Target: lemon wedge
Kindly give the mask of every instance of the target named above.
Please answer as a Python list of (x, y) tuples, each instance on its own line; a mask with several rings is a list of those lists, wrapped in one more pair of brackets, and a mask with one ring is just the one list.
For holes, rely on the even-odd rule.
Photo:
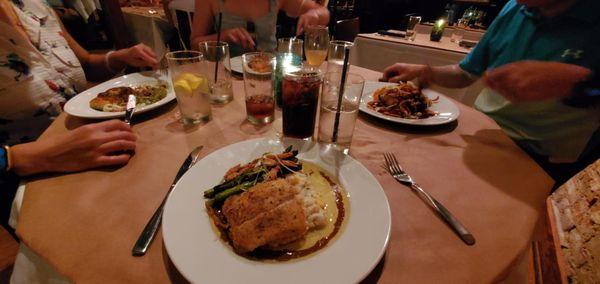
[(207, 80), (203, 77), (190, 73), (182, 73), (178, 80), (185, 80), (192, 92), (200, 87), (200, 91), (205, 93), (209, 92), (209, 88)]
[(179, 79), (174, 82), (174, 88), (176, 92), (178, 92), (186, 94), (191, 94), (193, 90), (187, 80), (181, 79)]

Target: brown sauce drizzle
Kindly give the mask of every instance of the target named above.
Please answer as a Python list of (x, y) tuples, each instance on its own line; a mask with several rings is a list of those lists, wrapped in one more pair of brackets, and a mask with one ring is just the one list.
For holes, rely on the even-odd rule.
[[(346, 214), (344, 204), (343, 196), (339, 186), (323, 171), (319, 171), (320, 173), (327, 181), (332, 188), (335, 194), (335, 200), (338, 214), (334, 224), (334, 229), (328, 236), (324, 237), (318, 241), (312, 246), (306, 249), (300, 250), (271, 250), (260, 248), (246, 254), (235, 253), (244, 257), (255, 260), (270, 260), (285, 261), (302, 257), (313, 253), (325, 247), (337, 234), (341, 228)], [(220, 208), (215, 208), (207, 204), (206, 205), (207, 211), (213, 222), (219, 230), (221, 239), (229, 244), (234, 251), (232, 242), (228, 236), (228, 230), (225, 216), (222, 213)]]

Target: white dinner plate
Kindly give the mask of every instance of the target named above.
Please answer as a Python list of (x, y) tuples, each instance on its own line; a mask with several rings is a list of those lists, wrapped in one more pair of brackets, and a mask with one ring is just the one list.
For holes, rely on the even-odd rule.
[(154, 72), (143, 72), (141, 73), (132, 73), (115, 78), (100, 84), (80, 93), (68, 101), (64, 107), (65, 112), (73, 116), (85, 118), (100, 119), (106, 119), (122, 117), (125, 115), (125, 111), (119, 112), (104, 112), (93, 109), (89, 106), (89, 102), (93, 99), (100, 93), (112, 88), (121, 86), (134, 87), (142, 85), (152, 85), (161, 82), (167, 85), (167, 96), (154, 104), (147, 105), (140, 107), (136, 107), (135, 113), (142, 113), (162, 106), (175, 99), (175, 95), (170, 85), (168, 77), (164, 75), (157, 77)]
[(242, 56), (238, 56), (236, 57), (230, 58), (230, 65), (232, 66), (225, 65), (225, 68), (231, 72), (241, 74), (243, 74), (243, 67)]
[(409, 119), (391, 116), (380, 113), (368, 107), (367, 103), (372, 100), (374, 91), (385, 86), (396, 85), (395, 83), (379, 82), (365, 82), (365, 84), (360, 106), (360, 111), (379, 118), (397, 123), (413, 125), (439, 125), (449, 123), (455, 120), (459, 117), (460, 113), (459, 109), (454, 102), (453, 102), (445, 96), (431, 89), (423, 89), (422, 92), (430, 99), (435, 99), (439, 97), (438, 101), (434, 103), (429, 108), (436, 113), (436, 115), (425, 119)]
[(228, 244), (222, 241), (213, 227), (204, 205), (203, 191), (219, 183), (226, 171), (234, 165), (248, 162), (266, 152), (280, 152), (286, 148), (276, 141), (260, 138), (241, 142), (227, 146), (210, 154), (201, 160), (184, 175), (178, 183), (166, 202), (162, 223), (164, 245), (170, 258), (180, 273), (192, 283), (356, 283), (368, 275), (384, 254), (390, 234), (391, 218), (390, 209), (385, 193), (376, 179), (365, 167), (351, 157), (342, 155), (324, 154), (319, 145), (293, 139), (296, 144), (295, 149), (300, 149), (299, 158), (319, 165), (330, 173), (336, 175), (348, 195), (349, 203), (346, 219), (346, 225), (326, 247), (308, 256), (288, 261), (274, 262), (264, 262), (246, 259), (234, 253)]

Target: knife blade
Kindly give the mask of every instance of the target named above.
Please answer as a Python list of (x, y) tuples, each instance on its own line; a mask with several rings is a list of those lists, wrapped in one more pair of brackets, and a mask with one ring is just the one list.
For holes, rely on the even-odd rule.
[(128, 98), (125, 115), (124, 122), (130, 125), (133, 114), (135, 110), (136, 104), (136, 99), (135, 95), (129, 95)]
[(143, 256), (152, 242), (155, 236), (162, 219), (163, 209), (166, 201), (178, 181), (197, 161), (203, 146), (198, 146), (187, 157), (179, 169), (170, 187), (158, 208), (156, 210), (141, 233), (132, 250), (132, 256)]

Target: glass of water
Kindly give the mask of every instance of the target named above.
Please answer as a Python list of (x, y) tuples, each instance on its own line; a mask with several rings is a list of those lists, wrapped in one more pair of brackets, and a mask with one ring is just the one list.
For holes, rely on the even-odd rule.
[(319, 116), (318, 141), (329, 144), (341, 151), (348, 153), (351, 143), (364, 86), (364, 78), (358, 74), (348, 73), (345, 82), (343, 94), (340, 94), (340, 86), (341, 74), (333, 72), (325, 75)]
[(410, 16), (408, 20), (406, 34), (405, 38), (413, 42), (416, 38), (416, 26), (420, 23), (422, 18), (419, 16)]
[(263, 125), (274, 121), (274, 111), (275, 103), (273, 91), (273, 73), (275, 66), (275, 57), (272, 53), (260, 52), (247, 53), (242, 56), (243, 68), (243, 74), (245, 93), (247, 120), (251, 123), (257, 125)]
[(177, 51), (175, 52), (170, 52), (165, 55), (168, 63), (169, 74), (176, 96), (181, 115), (182, 120), (184, 124), (195, 124), (211, 120), (210, 93), (208, 79), (206, 75), (206, 64), (201, 53), (197, 51)]
[(327, 73), (333, 72), (337, 72), (341, 73), (344, 60), (345, 52), (345, 48), (352, 48), (354, 44), (352, 42), (337, 40), (332, 40), (329, 45), (327, 67)]
[(226, 66), (230, 66), (229, 45), (225, 42), (208, 41), (199, 43), (199, 49), (207, 63), (207, 71), (209, 75), (209, 82), (211, 103), (216, 104), (225, 104), (233, 100), (232, 80), (229, 72), (227, 71)]

